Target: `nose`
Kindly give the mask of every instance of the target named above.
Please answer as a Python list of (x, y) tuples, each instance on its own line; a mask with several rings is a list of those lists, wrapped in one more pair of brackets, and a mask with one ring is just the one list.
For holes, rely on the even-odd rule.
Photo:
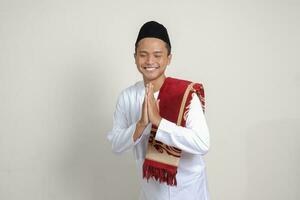
[(149, 64), (153, 64), (154, 62), (153, 56), (152, 55), (148, 55), (150, 56), (147, 56), (146, 63)]

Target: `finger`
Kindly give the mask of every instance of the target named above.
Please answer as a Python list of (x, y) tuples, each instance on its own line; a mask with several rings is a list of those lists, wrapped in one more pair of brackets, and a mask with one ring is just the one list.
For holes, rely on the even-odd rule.
[(145, 95), (144, 104), (145, 104), (145, 108), (147, 108), (148, 101), (148, 97), (146, 93)]
[(145, 98), (148, 94), (148, 89), (149, 91), (148, 86), (149, 85), (146, 85), (145, 90)]
[(159, 113), (160, 108), (159, 107), (160, 100), (159, 98), (156, 102), (157, 108)]
[(154, 96), (154, 88), (153, 84), (151, 84), (149, 90), (150, 90), (149, 94), (150, 93), (149, 99), (150, 97), (153, 104), (156, 103), (154, 101), (156, 100)]
[(156, 106), (155, 105), (155, 99), (153, 95), (151, 95), (147, 97), (147, 101), (150, 107)]
[(145, 94), (148, 94), (149, 90), (149, 84), (146, 84), (145, 90)]
[(150, 95), (153, 95), (153, 84), (151, 83), (149, 83), (149, 91)]
[(145, 108), (147, 105), (147, 96), (145, 94), (143, 105), (143, 110), (145, 110)]
[(154, 106), (155, 106), (155, 102), (154, 101), (156, 100), (153, 100), (152, 96), (147, 96), (147, 104), (148, 112), (150, 112), (151, 113)]
[(148, 82), (147, 87), (147, 94), (149, 98), (150, 95), (150, 84)]
[(146, 102), (147, 100), (148, 108), (150, 106), (152, 102), (151, 101), (151, 96), (147, 95)]
[[(147, 111), (148, 107), (148, 96), (149, 95), (145, 94), (144, 101), (144, 112), (148, 112)], [(145, 114), (146, 114), (147, 113), (145, 113)]]

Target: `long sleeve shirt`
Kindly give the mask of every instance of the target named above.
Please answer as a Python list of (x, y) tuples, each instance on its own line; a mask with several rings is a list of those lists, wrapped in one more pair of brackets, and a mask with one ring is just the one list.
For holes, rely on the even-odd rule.
[[(199, 98), (194, 93), (187, 114), (186, 126), (182, 127), (163, 118), (158, 127), (156, 134), (155, 139), (168, 145), (176, 147), (182, 150), (181, 156), (176, 176), (177, 182), (177, 186), (169, 186), (164, 183), (160, 183), (152, 179), (146, 180), (142, 178), (142, 168), (145, 157), (149, 137), (151, 128), (151, 123), (145, 128), (141, 136), (134, 142), (133, 137), (136, 127), (137, 122), (141, 117), (142, 105), (144, 100), (145, 90), (143, 81), (140, 81), (135, 84), (123, 90), (119, 96), (113, 118), (113, 128), (108, 134), (107, 138), (112, 143), (112, 150), (116, 153), (121, 153), (128, 150), (132, 150), (136, 161), (138, 175), (141, 185), (140, 200), (208, 200), (209, 196), (204, 162), (202, 156), (206, 154), (209, 149), (210, 143), (209, 136), (209, 132)], [(157, 99), (159, 92), (154, 93), (154, 97)]]

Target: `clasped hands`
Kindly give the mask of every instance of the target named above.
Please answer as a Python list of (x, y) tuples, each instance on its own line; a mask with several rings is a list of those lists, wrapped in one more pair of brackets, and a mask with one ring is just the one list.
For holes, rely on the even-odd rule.
[(162, 118), (159, 113), (159, 100), (156, 100), (154, 96), (154, 87), (152, 83), (148, 83), (146, 86), (145, 90), (145, 94), (144, 101), (142, 107), (142, 113), (140, 121), (139, 119), (139, 124), (143, 126), (147, 126), (149, 124), (147, 123), (152, 123), (154, 125), (158, 127), (160, 122)]

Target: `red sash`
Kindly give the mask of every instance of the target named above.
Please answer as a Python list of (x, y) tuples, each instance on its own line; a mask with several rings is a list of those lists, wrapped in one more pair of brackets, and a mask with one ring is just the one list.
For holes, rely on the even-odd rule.
[[(205, 108), (205, 97), (204, 92), (203, 85), (198, 83), (193, 83), (189, 81), (176, 79), (175, 78), (167, 77), (164, 82), (160, 89), (158, 99), (160, 99), (159, 106), (160, 113), (161, 117), (170, 121), (180, 126), (185, 127), (187, 114), (190, 103), (192, 98), (192, 94), (195, 92), (201, 101), (203, 112)], [(172, 186), (177, 185), (176, 176), (178, 166), (181, 155), (181, 150), (175, 147), (169, 146), (159, 141), (155, 140), (156, 130), (157, 132), (157, 126), (152, 125), (150, 136), (149, 138), (146, 156), (143, 166), (143, 177), (147, 179), (147, 180), (152, 177), (160, 182), (166, 182), (167, 184)]]

